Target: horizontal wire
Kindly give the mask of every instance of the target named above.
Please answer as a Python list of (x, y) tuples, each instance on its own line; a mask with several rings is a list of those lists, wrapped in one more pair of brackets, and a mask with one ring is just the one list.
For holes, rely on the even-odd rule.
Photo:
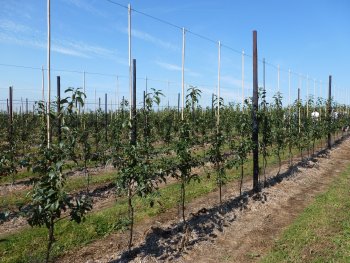
[[(74, 70), (56, 69), (51, 69), (52, 71), (72, 73), (95, 75), (125, 78), (129, 78), (127, 76), (123, 76), (115, 74), (103, 73), (83, 71)], [(146, 13), (133, 8), (131, 10), (146, 17), (181, 30), (185, 28), (175, 24), (168, 21)], [(285, 69), (269, 62), (265, 60), (258, 59), (259, 62), (264, 63), (265, 61), (265, 65), (278, 69), (283, 72), (289, 72), (294, 75), (295, 75), (304, 79), (308, 76), (297, 72)], [(204, 35), (200, 34), (186, 28), (185, 31), (197, 37), (217, 45), (218, 41), (212, 39)], [(37, 67), (26, 66), (6, 64), (0, 63), (0, 66), (8, 66), (13, 67), (30, 69), (37, 70), (47, 70)], [(238, 54), (242, 54), (242, 52), (228, 45), (222, 43), (221, 46), (229, 50)], [(128, 9), (128, 6), (112, 0), (105, 0), (108, 2), (123, 8)], [(245, 53), (244, 52), (244, 56), (252, 58), (253, 55)], [(309, 76), (309, 79), (316, 79)], [(163, 79), (162, 81), (166, 82), (171, 83)], [(146, 79), (144, 78), (136, 78), (139, 79)], [(161, 81), (161, 80), (153, 80), (156, 81)], [(151, 80), (153, 79), (148, 79)]]

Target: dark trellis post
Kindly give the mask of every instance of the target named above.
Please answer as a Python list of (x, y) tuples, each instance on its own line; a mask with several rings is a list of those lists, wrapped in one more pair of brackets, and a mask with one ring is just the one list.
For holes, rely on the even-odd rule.
[(145, 112), (146, 106), (146, 91), (143, 91), (143, 109)]
[(108, 107), (107, 102), (107, 93), (105, 93), (105, 140), (107, 143), (108, 139), (107, 127), (108, 125), (108, 120), (107, 105)]
[(58, 142), (60, 143), (62, 138), (61, 125), (61, 115), (60, 117), (61, 111), (61, 107), (60, 100), (61, 102), (60, 81), (60, 76), (57, 76), (57, 111), (58, 117), (57, 121), (58, 135)]
[[(328, 126), (330, 127), (331, 123), (332, 115), (331, 117), (332, 111), (332, 98), (331, 89), (332, 81), (332, 77), (330, 74), (329, 78), (329, 82), (328, 95)], [(327, 138), (328, 148), (330, 149), (332, 145), (331, 144), (331, 133), (329, 130), (328, 135), (328, 140)]]
[(214, 120), (214, 95), (215, 97), (214, 93), (212, 93), (211, 104), (211, 109), (212, 117)]
[(136, 117), (136, 59), (133, 59), (133, 78), (132, 89), (133, 87), (132, 94), (132, 99), (131, 120), (132, 124), (131, 137), (131, 143), (132, 145), (136, 145), (137, 133), (136, 124), (137, 126)]
[(11, 85), (9, 88), (9, 141), (10, 145), (12, 143), (13, 127), (13, 88)]
[(253, 191), (258, 193), (259, 189), (259, 173), (258, 144), (258, 134), (259, 128), (257, 115), (258, 109), (258, 65), (257, 56), (258, 58), (257, 49), (257, 31), (253, 31), (253, 90), (252, 125), (252, 132), (253, 154)]
[(178, 103), (177, 110), (179, 116), (180, 114), (180, 93), (178, 93)]

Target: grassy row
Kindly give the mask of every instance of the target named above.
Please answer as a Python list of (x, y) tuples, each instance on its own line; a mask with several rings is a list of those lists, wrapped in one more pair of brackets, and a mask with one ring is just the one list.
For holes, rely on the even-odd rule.
[[(29, 190), (21, 190), (19, 191), (15, 191), (8, 194), (0, 197), (0, 208), (5, 210), (23, 206), (23, 205), (27, 204), (31, 201), (31, 197), (32, 196), (28, 195)], [(68, 193), (69, 192), (85, 189), (87, 183), (86, 177), (80, 176), (82, 177), (68, 177), (65, 189)], [(115, 172), (104, 172), (104, 173), (91, 176), (90, 179), (90, 186), (94, 186), (111, 182), (116, 179)]]
[[(114, 206), (89, 214), (84, 222), (79, 225), (73, 222), (67, 220), (63, 220), (57, 224), (55, 233), (57, 240), (53, 249), (53, 255), (57, 257), (74, 248), (83, 246), (95, 240), (103, 237), (126, 226), (125, 218), (127, 213), (127, 205), (125, 199), (117, 200)], [(47, 230), (43, 228), (34, 227), (36, 228), (26, 228), (17, 233), (9, 235), (0, 240), (0, 257), (3, 262), (36, 262), (42, 260), (46, 249), (47, 235)], [(179, 184), (175, 183), (167, 186), (159, 190), (162, 207), (158, 204), (151, 208), (147, 204), (147, 200), (138, 198), (135, 198), (136, 223), (146, 218), (155, 216), (177, 205), (178, 203), (178, 195), (173, 193), (179, 193)], [(216, 189), (215, 176), (208, 177), (202, 176), (202, 183), (191, 183), (187, 188), (186, 198), (188, 203), (198, 197), (208, 194)], [(234, 169), (227, 172), (229, 181), (237, 180), (239, 176), (239, 172)], [(245, 166), (245, 175), (250, 177), (252, 169), (252, 162), (250, 159)], [(278, 160), (273, 156), (269, 156), (268, 161), (270, 167), (276, 164)], [(82, 182), (77, 182), (76, 186), (81, 184), (85, 185), (85, 178), (79, 178)], [(113, 175), (109, 175), (112, 177), (107, 180), (113, 180)], [(75, 184), (71, 184), (71, 188)]]
[(327, 191), (317, 197), (313, 204), (306, 208), (300, 216), (283, 232), (282, 236), (275, 244), (272, 251), (261, 261), (265, 263), (279, 262), (350, 262), (350, 181), (350, 165), (335, 181)]
[[(12, 209), (18, 207), (20, 207), (30, 202), (30, 196), (28, 196), (28, 190), (17, 190), (19, 191), (14, 191), (5, 196), (0, 196), (0, 207), (4, 210)], [(80, 190), (86, 187), (86, 177), (69, 177), (67, 180), (67, 184), (66, 191), (68, 192)], [(90, 182), (91, 186), (112, 182), (115, 178), (115, 172), (108, 172), (97, 175), (91, 176), (91, 180)], [(274, 156), (268, 156), (268, 162), (270, 165), (274, 165), (278, 162)], [(193, 155), (201, 156), (205, 156), (206, 151), (203, 149), (198, 149)], [(17, 175), (23, 178), (35, 175), (30, 172), (22, 172)], [(288, 158), (287, 150), (281, 153), (282, 158)], [(298, 150), (294, 148), (292, 152), (294, 156), (298, 154)], [(226, 145), (223, 150), (227, 150), (230, 148)], [(248, 161), (248, 167), (251, 162), (251, 157)], [(260, 163), (262, 163), (262, 158), (260, 154)], [(10, 179), (8, 176), (2, 179)], [(167, 157), (170, 158), (175, 158), (173, 157)]]
[[(113, 207), (107, 208), (101, 211), (89, 214), (86, 218), (85, 222), (78, 224), (65, 220), (58, 223), (55, 232), (57, 240), (54, 246), (53, 255), (58, 256), (75, 247), (83, 246), (92, 241), (105, 236), (116, 230), (119, 230), (126, 226), (126, 222), (125, 217), (127, 213), (127, 205), (126, 200), (119, 200)], [(32, 229), (28, 228), (20, 232), (6, 237), (0, 241), (0, 258), (2, 258), (2, 262), (26, 262), (31, 261), (35, 262), (43, 260), (47, 239), (47, 229), (36, 227)], [(139, 198), (134, 199), (136, 213), (135, 218), (137, 223), (146, 218), (154, 216), (178, 205), (178, 195), (174, 194), (179, 192), (179, 184), (175, 183), (159, 190), (162, 206), (158, 204), (153, 207), (149, 207), (147, 200)], [(200, 184), (193, 182), (188, 185), (186, 196), (188, 202), (195, 198), (212, 192), (216, 188), (215, 177), (210, 178), (204, 177)], [(231, 177), (231, 180), (235, 179)]]

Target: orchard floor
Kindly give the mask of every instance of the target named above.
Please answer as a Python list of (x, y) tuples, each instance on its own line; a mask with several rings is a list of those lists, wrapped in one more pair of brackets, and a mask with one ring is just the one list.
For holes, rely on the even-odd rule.
[(325, 191), (338, 175), (350, 165), (350, 139), (348, 138), (336, 145), (330, 152), (321, 154), (306, 162), (300, 162), (291, 167), (287, 164), (283, 165), (280, 174), (276, 175), (279, 170), (271, 170), (267, 176), (267, 186), (257, 195), (252, 194), (249, 190), (252, 184), (251, 180), (245, 180), (243, 197), (239, 197), (239, 186), (237, 182), (226, 185), (223, 191), (223, 204), (218, 206), (218, 192), (213, 192), (186, 205), (186, 212), (188, 227), (184, 232), (178, 209), (173, 209), (154, 218), (146, 219), (135, 227), (133, 247), (130, 253), (127, 252), (128, 231), (113, 234), (89, 244), (82, 248), (74, 250), (57, 260), (57, 262), (187, 262), (258, 262), (269, 251), (284, 229), (289, 226), (298, 215), (314, 200), (315, 196)]

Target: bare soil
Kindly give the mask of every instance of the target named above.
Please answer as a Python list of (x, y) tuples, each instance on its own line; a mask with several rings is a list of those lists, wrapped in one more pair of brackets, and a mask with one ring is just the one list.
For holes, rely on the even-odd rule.
[(128, 232), (119, 232), (70, 252), (56, 262), (180, 262), (257, 262), (266, 254), (284, 229), (313, 201), (315, 196), (326, 190), (337, 175), (350, 165), (350, 139), (345, 139), (341, 144), (337, 145), (329, 152), (323, 152), (319, 155), (306, 161), (300, 162), (290, 168), (288, 164), (283, 164), (280, 174), (276, 175), (277, 168), (268, 173), (267, 185), (258, 195), (250, 192), (251, 180), (245, 180), (243, 196), (239, 196), (239, 187), (238, 182), (231, 183), (225, 186), (222, 206), (218, 205), (218, 192), (214, 192), (195, 200), (186, 206), (187, 221), (185, 226), (181, 221), (177, 208), (172, 209), (154, 218), (144, 220), (134, 228), (135, 232), (132, 250), (128, 254), (127, 249)]

